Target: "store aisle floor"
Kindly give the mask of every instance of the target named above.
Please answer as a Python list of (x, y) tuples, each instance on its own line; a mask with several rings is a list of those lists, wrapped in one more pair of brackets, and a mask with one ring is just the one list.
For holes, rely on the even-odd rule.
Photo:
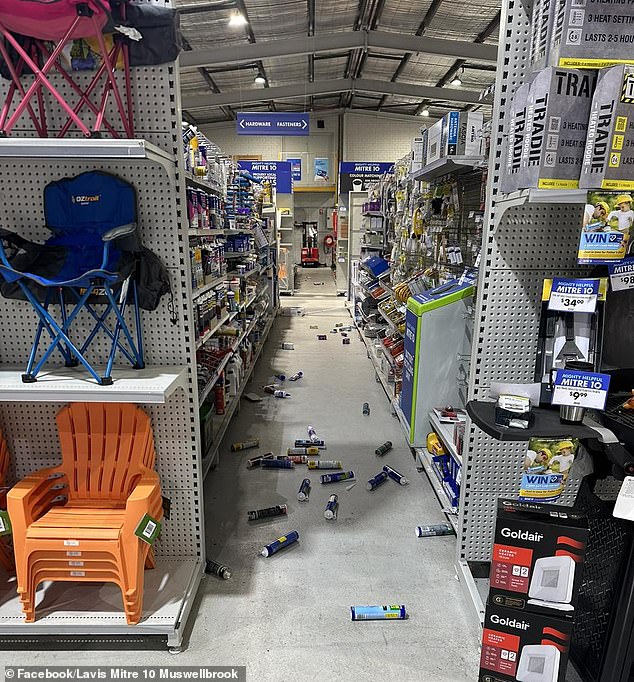
[[(286, 386), (293, 398), (283, 400), (267, 397), (258, 404), (244, 402), (227, 436), (218, 467), (206, 483), (208, 555), (232, 567), (233, 579), (225, 582), (207, 577), (190, 645), (197, 650), (204, 644), (211, 662), (248, 664), (249, 680), (364, 680), (395, 679), (406, 681), (460, 682), (476, 679), (479, 640), (474, 615), (454, 574), (455, 537), (416, 539), (415, 525), (445, 520), (424, 474), (418, 472), (401, 430), (378, 383), (356, 331), (351, 332), (352, 344), (344, 346), (339, 335), (329, 333), (336, 322), (351, 323), (341, 297), (297, 297), (284, 299), (284, 305), (305, 305), (306, 317), (278, 317), (251, 389), (257, 391), (272, 374), (304, 371), (304, 379)], [(299, 465), (294, 471), (247, 470), (244, 462), (258, 451), (230, 454), (229, 443), (256, 437), (261, 440), (260, 452), (284, 453), (296, 438), (306, 437), (306, 424), (312, 424), (328, 446), (321, 458), (342, 459), (346, 470), (355, 470), (358, 484), (347, 493), (346, 482), (322, 486), (317, 473), (308, 474), (313, 484), (309, 503), (296, 501), (297, 489), (307, 470)], [(407, 622), (350, 622), (349, 605), (405, 603), (411, 615)], [(409, 485), (401, 487), (389, 480), (373, 493), (366, 491), (365, 481), (380, 470), (383, 462), (391, 464), (409, 478)], [(299, 529), (300, 543), (266, 560), (258, 555), (263, 545), (291, 529)], [(257, 523), (246, 522), (247, 510), (288, 503), (289, 516)], [(330, 493), (339, 494), (339, 516), (333, 523), (325, 520), (322, 511)], [(396, 447), (381, 460), (373, 450), (387, 439)], [(283, 340), (295, 343), (295, 351), (280, 350)], [(363, 401), (371, 405), (370, 417), (362, 415)], [(328, 341), (317, 341), (317, 333), (327, 333)]]

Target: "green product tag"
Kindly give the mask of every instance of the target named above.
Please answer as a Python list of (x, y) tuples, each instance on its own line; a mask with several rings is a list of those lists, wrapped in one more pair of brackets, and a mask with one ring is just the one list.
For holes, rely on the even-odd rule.
[(0, 537), (12, 534), (12, 527), (8, 512), (4, 510), (0, 510)]
[(152, 545), (158, 536), (161, 530), (161, 522), (152, 518), (149, 514), (145, 514), (135, 530), (135, 535), (148, 544)]

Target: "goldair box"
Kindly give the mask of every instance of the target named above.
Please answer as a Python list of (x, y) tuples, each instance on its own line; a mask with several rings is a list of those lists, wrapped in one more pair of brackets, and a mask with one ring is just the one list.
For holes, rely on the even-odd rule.
[(634, 189), (634, 66), (620, 65), (601, 71), (591, 106), (588, 130), (580, 182), (580, 188), (596, 189)]
[(548, 64), (573, 68), (587, 68), (596, 69), (631, 62), (634, 45), (634, 17), (631, 0), (554, 0), (549, 3), (552, 32), (549, 38)]
[(524, 137), (519, 178), (519, 188), (564, 189), (574, 189), (578, 187), (583, 159), (589, 113), (597, 77), (596, 71), (549, 67), (537, 74), (532, 82), (528, 97), (526, 120), (526, 131)]

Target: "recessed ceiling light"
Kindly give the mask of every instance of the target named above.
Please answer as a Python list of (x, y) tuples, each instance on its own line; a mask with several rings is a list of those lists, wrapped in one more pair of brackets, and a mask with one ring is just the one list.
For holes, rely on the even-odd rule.
[(450, 83), (452, 86), (457, 87), (461, 86), (462, 84), (462, 80), (457, 76), (455, 77), (454, 77)]
[(266, 80), (264, 76), (260, 74), (259, 74), (254, 78), (254, 82), (257, 84), (265, 84), (266, 82)]
[(229, 26), (235, 27), (244, 26), (247, 22), (246, 18), (240, 12), (236, 12), (231, 15), (229, 22)]
[(420, 115), (424, 117), (428, 117), (430, 116), (430, 112), (429, 109), (425, 108), (420, 113)]

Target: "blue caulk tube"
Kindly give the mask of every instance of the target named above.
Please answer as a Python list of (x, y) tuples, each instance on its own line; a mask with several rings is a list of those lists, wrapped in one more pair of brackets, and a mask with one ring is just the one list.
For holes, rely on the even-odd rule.
[(331, 520), (335, 519), (337, 515), (338, 503), (338, 495), (334, 494), (330, 496), (327, 504), (324, 511), (324, 516), (327, 520)]
[(407, 619), (407, 614), (405, 605), (383, 605), (379, 606), (351, 606), (351, 621), (376, 620), (402, 620)]
[(405, 485), (409, 483), (408, 482), (407, 478), (400, 473), (392, 467), (388, 465), (384, 465), (383, 470), (391, 479), (395, 481), (401, 485)]
[(295, 467), (295, 463), (287, 459), (283, 460), (277, 459), (263, 459), (260, 464), (261, 469), (262, 468), (291, 469)]
[(326, 445), (324, 440), (320, 440), (312, 441), (308, 439), (296, 439), (294, 444), (296, 448), (305, 447), (317, 447), (321, 449), (326, 449)]
[(311, 483), (310, 479), (306, 478), (302, 480), (297, 496), (298, 501), (308, 501), (311, 487)]
[(374, 490), (387, 480), (388, 474), (384, 471), (380, 471), (377, 475), (367, 481), (367, 490), (372, 491)]
[(261, 551), (261, 555), (268, 558), (280, 550), (288, 546), (293, 544), (299, 540), (299, 534), (297, 530), (292, 530), (285, 535), (280, 537), (264, 547)]
[(320, 480), (322, 484), (326, 484), (355, 478), (354, 471), (350, 471), (346, 472), (339, 472), (331, 474), (325, 474), (320, 476)]

